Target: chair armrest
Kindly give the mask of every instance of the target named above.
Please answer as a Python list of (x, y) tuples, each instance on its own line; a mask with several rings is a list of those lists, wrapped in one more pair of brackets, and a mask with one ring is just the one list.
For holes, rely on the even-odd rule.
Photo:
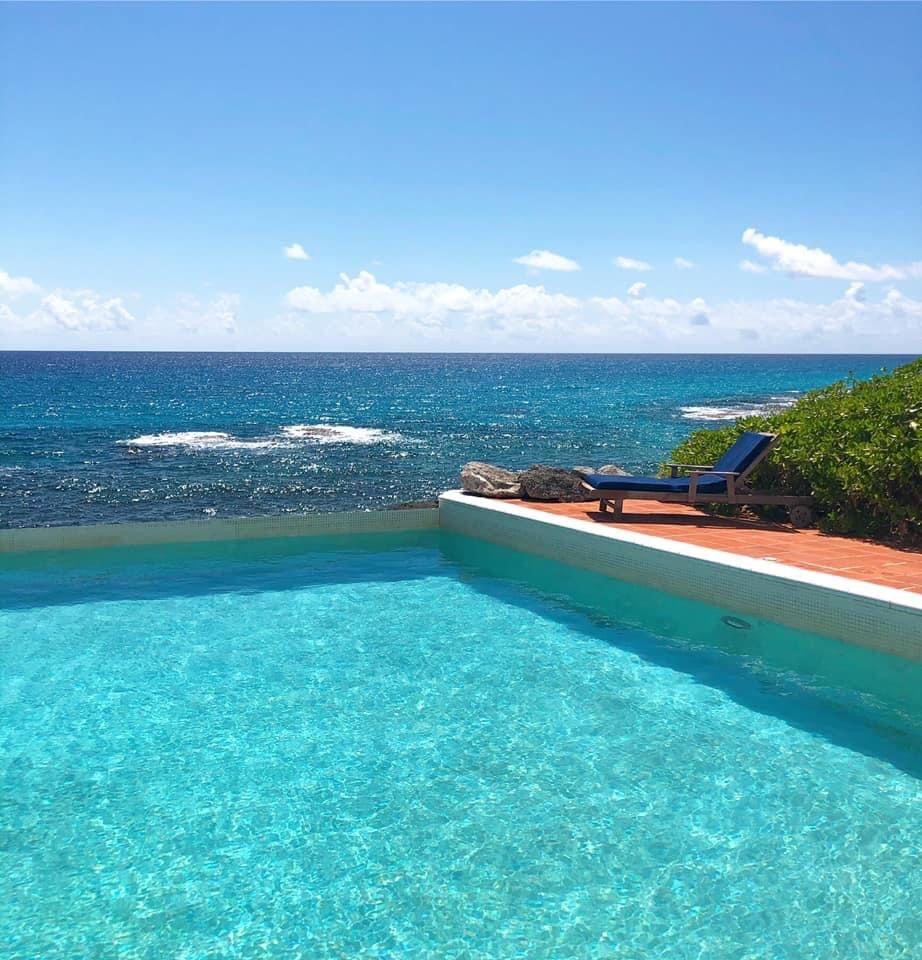
[(670, 469), (670, 476), (673, 478), (677, 478), (679, 469), (690, 470), (699, 470), (706, 471), (710, 469), (710, 466), (706, 465), (680, 464), (681, 463), (668, 463), (664, 464)]
[(717, 471), (709, 468), (707, 469), (692, 469), (689, 474), (690, 483), (689, 486), (689, 495), (691, 500), (694, 501), (697, 495), (697, 490), (699, 479), (703, 476), (717, 476), (724, 477), (726, 482), (727, 493), (732, 496), (736, 493), (736, 480), (741, 474), (736, 471)]

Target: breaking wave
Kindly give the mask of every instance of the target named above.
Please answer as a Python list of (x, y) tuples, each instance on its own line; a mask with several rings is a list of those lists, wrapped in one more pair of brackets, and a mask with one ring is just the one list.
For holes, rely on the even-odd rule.
[(401, 434), (375, 428), (325, 424), (296, 424), (281, 427), (278, 433), (267, 437), (239, 437), (229, 433), (216, 431), (183, 431), (141, 435), (133, 438), (117, 441), (118, 445), (134, 449), (181, 447), (190, 450), (228, 450), (237, 449), (260, 450), (291, 447), (305, 443), (326, 444), (370, 444), (395, 442), (403, 439)]
[(734, 421), (745, 417), (769, 415), (791, 406), (797, 401), (797, 395), (770, 396), (766, 401), (734, 404), (721, 406), (717, 405), (684, 406), (679, 408), (682, 418), (691, 420), (704, 421)]
[(299, 440), (307, 440), (319, 443), (337, 443), (368, 444), (394, 442), (404, 439), (401, 434), (375, 428), (322, 424), (297, 424), (281, 428), (281, 433), (286, 437)]
[(148, 448), (181, 447), (205, 450), (211, 449), (264, 448), (271, 446), (271, 441), (258, 438), (239, 438), (227, 433), (211, 431), (182, 431), (143, 435), (125, 440), (118, 441), (118, 445), (134, 448)]

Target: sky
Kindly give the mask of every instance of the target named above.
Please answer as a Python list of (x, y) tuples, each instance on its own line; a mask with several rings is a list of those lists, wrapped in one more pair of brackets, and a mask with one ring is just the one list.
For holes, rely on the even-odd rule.
[(0, 4), (0, 349), (81, 349), (920, 353), (922, 346), (922, 4), (248, 3)]

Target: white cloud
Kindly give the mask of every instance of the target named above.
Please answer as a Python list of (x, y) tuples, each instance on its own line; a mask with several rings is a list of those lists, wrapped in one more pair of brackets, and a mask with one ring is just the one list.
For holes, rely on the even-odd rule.
[(652, 266), (647, 262), (623, 256), (616, 256), (613, 262), (620, 269), (643, 272), (652, 270)]
[(763, 234), (751, 227), (742, 232), (742, 242), (755, 248), (762, 257), (773, 262), (774, 269), (798, 276), (872, 282), (879, 282), (910, 277), (922, 276), (922, 261), (900, 266), (885, 264), (877, 266), (851, 261), (842, 264), (829, 253), (819, 248), (809, 248), (804, 245), (791, 243), (780, 238)]
[(10, 330), (22, 326), (21, 318), (6, 304), (0, 303), (0, 330)]
[(580, 264), (571, 259), (547, 250), (533, 250), (528, 254), (515, 258), (514, 262), (535, 270), (546, 270), (564, 272), (572, 272), (581, 270)]
[(286, 258), (290, 260), (301, 261), (307, 261), (312, 258), (300, 243), (293, 243), (283, 247), (283, 253)]
[(476, 288), (448, 282), (383, 282), (367, 271), (343, 276), (327, 289), (300, 285), (287, 295), (288, 310), (281, 316), (252, 326), (238, 322), (241, 299), (236, 293), (223, 292), (201, 297), (185, 295), (141, 311), (130, 298), (107, 296), (88, 289), (56, 289), (28, 300), (29, 308), (0, 304), (0, 341), (10, 348), (55, 348), (65, 342), (84, 347), (219, 348), (231, 341), (242, 349), (321, 349), (609, 351), (616, 342), (624, 351), (706, 351), (739, 350), (842, 352), (922, 352), (922, 303), (891, 287), (883, 296), (870, 294), (863, 280), (847, 281), (831, 302), (808, 302), (788, 298), (708, 303), (700, 298), (685, 300), (652, 297), (643, 281), (632, 283), (621, 297), (575, 297), (555, 292), (538, 283), (524, 283), (499, 289)]
[(44, 317), (57, 326), (72, 331), (107, 330), (127, 330), (133, 323), (135, 318), (125, 306), (122, 297), (113, 297), (107, 298), (91, 290), (56, 290), (43, 298), (36, 313), (39, 317)]
[(198, 333), (213, 333), (234, 334), (237, 328), (238, 312), (241, 298), (238, 294), (222, 292), (207, 304), (201, 304), (197, 298), (187, 298), (185, 316), (180, 320), (180, 324), (184, 329)]
[[(470, 288), (455, 283), (382, 282), (366, 271), (354, 276), (344, 275), (328, 290), (305, 286), (291, 290), (286, 299), (293, 311), (280, 321), (286, 335), (303, 348), (498, 350), (610, 350), (614, 340), (624, 349), (717, 351), (729, 348), (773, 350), (889, 350), (905, 352), (922, 348), (922, 304), (892, 290), (881, 300), (870, 302), (855, 283), (829, 303), (812, 303), (789, 299), (710, 303), (699, 297), (685, 301), (644, 295), (646, 287), (633, 283), (624, 297), (577, 298), (555, 293), (542, 286), (524, 284), (497, 290)], [(305, 325), (314, 316), (325, 316), (323, 323)]]
[(353, 277), (341, 273), (339, 283), (327, 293), (309, 286), (294, 288), (287, 296), (287, 303), (297, 311), (313, 314), (389, 315), (398, 320), (409, 321), (415, 325), (436, 327), (444, 323), (466, 318), (500, 320), (514, 320), (527, 324), (541, 324), (549, 319), (573, 314), (579, 307), (581, 301), (565, 295), (550, 293), (542, 286), (520, 285), (495, 291), (465, 287), (461, 284), (400, 282), (390, 285), (380, 282), (369, 272), (363, 271)]
[(742, 271), (755, 274), (765, 273), (767, 268), (748, 259), (745, 259), (741, 261), (739, 266)]
[(210, 318), (226, 333), (236, 333), (236, 328), (240, 298), (238, 294), (222, 293), (212, 302), (209, 312)]
[(0, 269), (0, 294), (14, 298), (26, 294), (38, 294), (41, 290), (40, 286), (34, 282), (31, 278), (25, 277), (15, 277)]
[(197, 338), (206, 337), (221, 337), (235, 334), (237, 330), (238, 314), (241, 298), (237, 293), (219, 292), (208, 302), (193, 294), (179, 294), (168, 305), (155, 307), (148, 315), (148, 325), (164, 333), (177, 331), (180, 336), (193, 335)]
[(920, 347), (920, 334), (922, 318), (922, 301), (912, 300), (897, 290), (891, 290), (880, 300), (871, 302), (853, 284), (837, 299), (829, 303), (811, 303), (785, 298), (759, 303), (733, 303), (725, 308), (741, 326), (758, 327), (766, 339), (770, 337), (793, 344), (811, 342), (819, 346), (825, 341), (840, 343), (853, 349), (861, 343), (876, 348), (885, 344), (894, 352), (917, 352)]
[(679, 256), (674, 258), (674, 264), (677, 268), (685, 270), (692, 269), (697, 265), (694, 262), (684, 257)]

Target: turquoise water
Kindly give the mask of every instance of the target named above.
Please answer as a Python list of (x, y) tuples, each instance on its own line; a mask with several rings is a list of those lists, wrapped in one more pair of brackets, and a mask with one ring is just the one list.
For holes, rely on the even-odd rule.
[(750, 412), (783, 408), (805, 391), (850, 375), (866, 377), (914, 358), (877, 356), (483, 355), (22, 353), (0, 351), (0, 527), (271, 514), (383, 507), (396, 502), (429, 498), (457, 485), (460, 464), (476, 458), (518, 468), (541, 462), (564, 466), (616, 463), (637, 474), (653, 469), (695, 428), (718, 425)]
[(920, 667), (759, 622), (735, 631), (720, 620), (725, 612), (443, 534), (333, 541), (288, 541), (35, 555), (0, 564), (0, 956), (15, 958), (333, 958), (461, 957), (493, 958), (915, 958), (922, 952), (922, 703)]

